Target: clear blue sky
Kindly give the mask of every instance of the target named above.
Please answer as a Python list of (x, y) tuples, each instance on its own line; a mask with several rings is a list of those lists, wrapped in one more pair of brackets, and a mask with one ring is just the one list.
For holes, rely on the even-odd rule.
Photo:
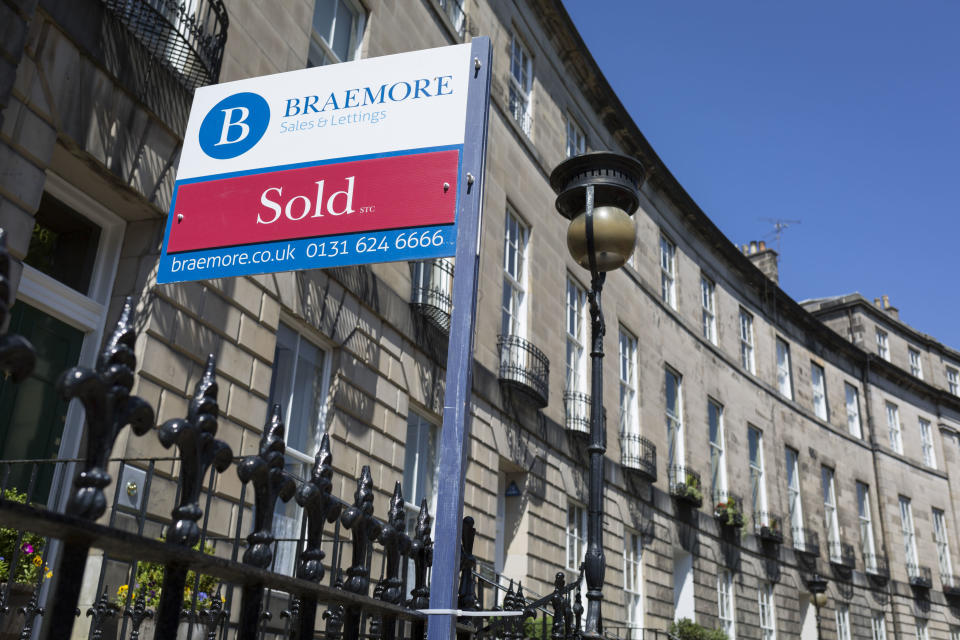
[(905, 322), (960, 350), (960, 161), (960, 2), (954, 0), (805, 1), (797, 2), (686, 0), (564, 0), (566, 7), (606, 77), (660, 157), (692, 197), (733, 243), (772, 238), (773, 225), (766, 218), (802, 220), (782, 233), (780, 273), (782, 288), (797, 301), (858, 291), (869, 299), (888, 294)]

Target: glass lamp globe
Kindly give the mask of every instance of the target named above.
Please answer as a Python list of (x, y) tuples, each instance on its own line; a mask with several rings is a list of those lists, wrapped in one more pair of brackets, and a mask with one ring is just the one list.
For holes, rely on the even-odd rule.
[[(636, 238), (636, 227), (633, 218), (622, 209), (614, 206), (600, 206), (593, 209), (593, 220), (594, 248), (597, 271), (604, 272), (614, 270), (626, 264), (633, 252)], [(590, 269), (590, 257), (588, 249), (586, 215), (582, 213), (572, 219), (567, 229), (567, 243), (570, 254), (580, 266)]]

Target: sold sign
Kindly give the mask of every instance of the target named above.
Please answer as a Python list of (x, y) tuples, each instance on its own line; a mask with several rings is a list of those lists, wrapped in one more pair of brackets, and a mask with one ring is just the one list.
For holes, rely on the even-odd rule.
[(472, 69), (469, 44), (314, 68), (197, 89), (185, 137), (158, 273), (159, 283), (366, 263), (444, 257), (454, 255), (469, 79)]

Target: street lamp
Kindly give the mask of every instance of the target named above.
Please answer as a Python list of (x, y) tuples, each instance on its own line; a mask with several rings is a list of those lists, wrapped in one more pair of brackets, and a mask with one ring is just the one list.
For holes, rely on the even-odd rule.
[(827, 580), (815, 572), (807, 581), (806, 583), (811, 596), (810, 598), (815, 607), (815, 611), (817, 628), (817, 638), (820, 640), (821, 636), (821, 623), (820, 608), (826, 605), (827, 599), (826, 588), (827, 590)]
[(556, 207), (560, 214), (571, 220), (567, 233), (567, 244), (572, 257), (591, 272), (591, 288), (588, 294), (591, 320), (591, 399), (589, 455), (590, 459), (587, 546), (584, 565), (588, 604), (583, 636), (598, 639), (602, 634), (601, 607), (605, 568), (602, 533), (604, 481), (603, 465), (605, 445), (602, 399), (602, 370), (604, 322), (601, 306), (601, 292), (607, 272), (623, 266), (629, 259), (634, 249), (636, 230), (632, 215), (639, 206), (639, 191), (643, 176), (643, 167), (639, 162), (627, 156), (608, 152), (595, 152), (569, 158), (554, 169), (550, 178), (551, 186), (557, 194)]

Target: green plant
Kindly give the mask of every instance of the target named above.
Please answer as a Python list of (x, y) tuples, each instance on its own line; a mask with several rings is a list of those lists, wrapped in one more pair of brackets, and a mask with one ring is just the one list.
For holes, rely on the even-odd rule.
[[(136, 578), (131, 601), (143, 594), (147, 607), (155, 608), (159, 605), (164, 576), (164, 568), (162, 564), (151, 562), (140, 562), (137, 566)], [(196, 609), (201, 610), (208, 609), (211, 605), (214, 598), (218, 597), (219, 582), (216, 577), (200, 574), (198, 582), (196, 572), (189, 570), (187, 576), (182, 601), (182, 607), (187, 610), (193, 607), (194, 589), (196, 585)], [(127, 604), (129, 585), (125, 584), (119, 587), (116, 593), (115, 604), (122, 610)], [(205, 543), (202, 551), (208, 555), (213, 555), (214, 549), (212, 545)], [(196, 551), (201, 550), (199, 541), (192, 549)], [(219, 596), (223, 602), (223, 597)]]
[[(19, 543), (20, 554), (14, 574), (13, 581), (18, 583), (35, 584), (42, 578), (50, 578), (52, 574), (43, 557), (43, 553), (46, 541), (41, 537), (29, 532), (24, 532), (23, 536)], [(19, 530), (10, 527), (2, 526), (0, 530), (0, 582), (7, 582), (10, 578), (10, 567), (18, 542)], [(26, 494), (18, 492), (15, 488), (8, 488), (4, 494), (3, 499), (22, 504), (26, 504)]]
[[(551, 636), (553, 617), (540, 611), (537, 618), (528, 617), (524, 621), (524, 638), (527, 640), (550, 640)], [(546, 623), (543, 622), (545, 617)]]
[(743, 525), (743, 516), (734, 498), (728, 498), (716, 504), (714, 514), (721, 522), (725, 526), (739, 527)]
[(727, 634), (721, 630), (717, 629), (709, 629), (693, 622), (689, 618), (684, 618), (670, 625), (669, 632), (680, 640), (728, 640)]

